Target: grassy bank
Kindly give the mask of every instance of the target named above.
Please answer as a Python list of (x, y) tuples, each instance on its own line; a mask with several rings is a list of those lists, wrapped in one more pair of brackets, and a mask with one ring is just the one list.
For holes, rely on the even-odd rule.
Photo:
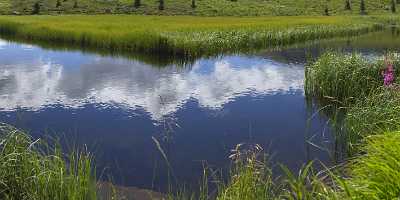
[[(346, 164), (346, 173), (338, 175), (347, 178), (341, 178), (342, 190), (353, 199), (391, 199), (398, 198), (400, 194), (399, 186), (400, 182), (395, 178), (400, 171), (399, 161), (400, 155), (397, 151), (400, 147), (399, 133), (400, 127), (400, 91), (396, 84), (391, 87), (383, 87), (382, 71), (386, 66), (381, 58), (370, 61), (358, 54), (346, 55), (338, 53), (327, 53), (306, 68), (306, 95), (323, 104), (338, 104), (342, 107), (341, 112), (345, 112), (342, 131), (337, 133), (340, 140), (347, 148), (347, 154), (356, 157)], [(395, 66), (395, 77), (399, 76), (400, 59), (397, 54), (388, 53)]]
[(51, 147), (50, 145), (39, 140), (34, 141), (24, 133), (1, 123), (0, 144), (0, 199), (10, 200), (33, 199), (31, 200), (42, 199), (44, 200), (49, 199), (62, 200), (60, 199), (92, 200), (97, 199), (96, 193), (96, 181), (91, 163), (91, 156), (84, 152), (73, 152), (68, 156), (61, 153), (61, 149), (57, 147)]
[[(400, 126), (400, 109), (399, 92), (395, 89), (391, 89), (383, 87), (383, 78), (381, 72), (384, 70), (385, 66), (382, 58), (372, 61), (364, 57), (359, 54), (345, 55), (338, 53), (326, 53), (315, 62), (306, 68), (306, 81), (305, 86), (306, 96), (314, 98), (316, 102), (325, 106), (330, 104), (340, 108), (340, 112), (346, 112), (343, 123), (344, 131), (339, 132), (337, 136), (341, 137), (342, 143), (351, 148), (364, 138), (373, 134), (377, 134), (389, 131), (399, 130)], [(400, 66), (400, 59), (397, 55), (391, 57), (395, 66)], [(395, 70), (395, 76), (400, 76), (400, 70)]]
[[(306, 67), (306, 78), (305, 89), (307, 96), (312, 96), (323, 102), (330, 103), (334, 102), (346, 107), (350, 106), (356, 102), (364, 99), (377, 92), (378, 89), (383, 85), (383, 81), (381, 73), (385, 66), (382, 58), (371, 62), (371, 61), (359, 54), (355, 53), (351, 55), (344, 55), (340, 53), (328, 52), (320, 57), (317, 61)], [(393, 60), (395, 66), (400, 65), (400, 58), (396, 56)], [(400, 75), (400, 71), (396, 70), (396, 76)]]
[(346, 16), (324, 17), (264, 17), (250, 18), (218, 17), (214, 18), (204, 17), (176, 16), (140, 16), (118, 15), (86, 16), (72, 16), (0, 16), (0, 35), (12, 37), (29, 41), (39, 41), (54, 45), (58, 44), (86, 48), (105, 50), (111, 52), (130, 52), (190, 58), (196, 58), (202, 56), (213, 56), (223, 53), (245, 52), (270, 47), (287, 45), (307, 41), (340, 36), (347, 36), (360, 34), (381, 29), (386, 25), (393, 23), (397, 23), (398, 17), (393, 15), (381, 16)]
[[(196, 0), (194, 9), (191, 0), (164, 0), (164, 10), (159, 10), (159, 2), (154, 0), (140, 0), (140, 6), (135, 6), (134, 0), (114, 0), (110, 1), (90, 0), (61, 0), (57, 3), (58, 0), (0, 0), (0, 13), (5, 13), (18, 12), (22, 14), (31, 14), (34, 9), (34, 3), (40, 2), (40, 14), (57, 14), (61, 13), (68, 14), (89, 14), (112, 13), (127, 13), (140, 14), (163, 15), (189, 15), (212, 16), (256, 16), (295, 15), (324, 15), (327, 7), (330, 15), (344, 14), (360, 14), (360, 0), (355, 0), (351, 1), (351, 10), (345, 9), (345, 0), (332, 0), (328, 1), (314, 0), (236, 0)], [(365, 5), (368, 13), (375, 14), (390, 13), (390, 0), (367, 0)]]

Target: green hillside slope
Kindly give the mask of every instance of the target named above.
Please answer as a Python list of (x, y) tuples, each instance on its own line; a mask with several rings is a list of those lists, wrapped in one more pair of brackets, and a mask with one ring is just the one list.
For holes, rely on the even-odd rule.
[[(39, 2), (41, 14), (55, 14), (62, 13), (66, 14), (79, 13), (97, 14), (102, 13), (124, 13), (145, 14), (178, 15), (224, 16), (255, 16), (262, 15), (266, 16), (281, 15), (325, 15), (328, 7), (328, 15), (349, 14), (356, 14), (360, 13), (360, 0), (351, 0), (352, 10), (345, 10), (345, 0), (195, 0), (196, 8), (192, 8), (192, 0), (165, 0), (165, 9), (160, 12), (158, 8), (159, 0), (141, 0), (142, 5), (138, 8), (134, 8), (134, 0), (0, 0), (0, 14), (18, 14), (31, 14), (34, 8), (35, 3)], [(373, 14), (391, 12), (390, 0), (365, 0), (367, 12)]]

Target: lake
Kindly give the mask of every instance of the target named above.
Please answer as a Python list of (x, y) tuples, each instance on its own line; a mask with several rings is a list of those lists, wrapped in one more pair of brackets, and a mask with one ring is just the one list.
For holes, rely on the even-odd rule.
[[(375, 57), (389, 50), (400, 50), (400, 33), (395, 29), (355, 37), (318, 41), (277, 50), (265, 50), (257, 53), (230, 55), (199, 59), (186, 66), (171, 64), (160, 67), (147, 62), (130, 58), (106, 56), (74, 50), (53, 50), (15, 42), (0, 40), (0, 121), (11, 124), (30, 133), (34, 138), (46, 135), (62, 138), (62, 144), (67, 148), (76, 145), (86, 144), (91, 152), (95, 153), (98, 175), (105, 180), (111, 179), (115, 184), (164, 191), (171, 182), (167, 172), (171, 170), (178, 183), (195, 184), (200, 178), (204, 167), (227, 170), (230, 162), (228, 157), (237, 144), (260, 144), (270, 156), (272, 166), (281, 163), (293, 170), (299, 169), (306, 161), (319, 160), (328, 165), (335, 163), (338, 159), (334, 152), (335, 145), (327, 116), (318, 113), (318, 108), (307, 103), (304, 93), (304, 66), (308, 57), (316, 57), (327, 50), (338, 50), (348, 52), (356, 51), (370, 57)], [(169, 169), (154, 139), (160, 143), (171, 164)]]

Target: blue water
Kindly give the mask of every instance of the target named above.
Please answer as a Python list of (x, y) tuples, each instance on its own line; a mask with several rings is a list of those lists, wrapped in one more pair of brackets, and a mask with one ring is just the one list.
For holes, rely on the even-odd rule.
[[(356, 50), (368, 56), (376, 56), (390, 49), (396, 49), (400, 44), (398, 36), (390, 31), (354, 38), (319, 42), (277, 51), (265, 51), (251, 55), (230, 55), (214, 58), (196, 60), (193, 65), (184, 67), (173, 65), (163, 67), (153, 66), (139, 60), (103, 56), (75, 51), (46, 50), (40, 47), (0, 40), (0, 121), (8, 123), (27, 131), (34, 137), (49, 135), (60, 137), (66, 147), (76, 144), (81, 145), (86, 144), (95, 155), (99, 177), (107, 181), (110, 175), (116, 184), (159, 190), (164, 190), (169, 183), (166, 164), (152, 137), (156, 138), (161, 144), (169, 159), (173, 173), (179, 183), (194, 183), (198, 181), (205, 165), (215, 169), (225, 169), (229, 166), (231, 150), (239, 143), (260, 144), (270, 156), (272, 164), (282, 163), (295, 170), (310, 160), (319, 160), (329, 165), (335, 161), (324, 148), (331, 151), (334, 145), (326, 117), (315, 113), (317, 109), (308, 107), (304, 95), (304, 65), (308, 55), (316, 56), (329, 49)], [(388, 45), (379, 43), (382, 37), (391, 40)]]

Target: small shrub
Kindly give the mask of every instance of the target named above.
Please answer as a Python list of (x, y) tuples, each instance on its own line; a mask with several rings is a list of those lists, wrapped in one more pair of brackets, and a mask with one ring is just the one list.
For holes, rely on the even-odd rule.
[(134, 6), (135, 8), (139, 8), (141, 5), (141, 0), (134, 0)]
[(40, 2), (35, 2), (33, 6), (32, 14), (35, 15), (40, 14), (40, 11), (41, 7)]
[(361, 0), (360, 3), (360, 13), (363, 15), (367, 14), (366, 11), (366, 7), (365, 0)]
[(164, 0), (159, 0), (159, 8), (158, 6), (159, 10), (164, 10)]
[(59, 8), (61, 5), (61, 1), (59, 0), (57, 0), (56, 4), (56, 8)]
[(345, 10), (352, 10), (351, 5), (351, 0), (346, 0), (345, 3)]

